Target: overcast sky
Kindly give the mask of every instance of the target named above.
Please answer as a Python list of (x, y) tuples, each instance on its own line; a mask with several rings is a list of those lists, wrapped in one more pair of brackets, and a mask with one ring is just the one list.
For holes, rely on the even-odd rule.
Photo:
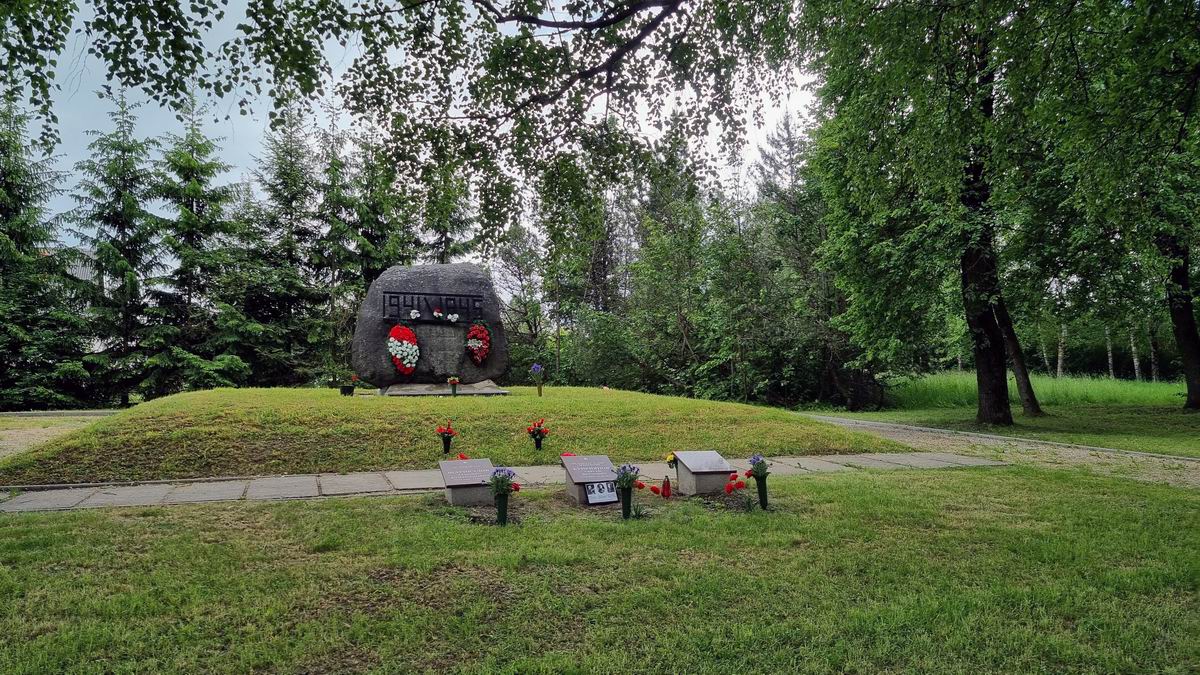
[[(52, 212), (60, 213), (74, 206), (70, 195), (75, 183), (73, 165), (87, 156), (87, 146), (91, 139), (86, 132), (91, 129), (107, 131), (110, 127), (107, 115), (112, 109), (111, 102), (97, 98), (96, 93), (105, 82), (105, 70), (98, 61), (86, 57), (86, 42), (82, 34), (74, 33), (69, 40), (66, 52), (61, 59), (57, 80), (61, 89), (55, 97), (61, 142), (56, 151), (58, 168), (70, 172), (64, 186), (66, 191), (51, 202)], [(248, 176), (261, 147), (261, 140), (267, 125), (266, 113), (271, 108), (268, 101), (254, 101), (252, 115), (241, 115), (233, 100), (218, 102), (206, 128), (207, 134), (221, 138), (221, 158), (232, 167), (225, 180), (236, 181)], [(743, 167), (753, 163), (767, 132), (776, 126), (785, 115), (804, 113), (811, 99), (807, 92), (797, 89), (790, 98), (775, 105), (766, 100), (762, 125), (753, 125), (747, 136)], [(129, 92), (129, 100), (145, 102), (138, 110), (139, 134), (143, 137), (156, 137), (168, 132), (177, 132), (181, 129), (173, 113), (143, 99), (139, 92)], [(233, 28), (244, 12), (245, 0), (231, 0), (226, 20), (214, 30), (213, 37), (221, 41), (232, 36)], [(353, 55), (353, 47), (345, 48), (331, 43), (327, 53), (335, 69), (348, 64)], [(732, 179), (738, 170), (726, 166), (721, 174)], [(223, 118), (228, 114), (229, 119), (213, 122), (212, 117)], [(326, 122), (316, 110), (319, 122)]]

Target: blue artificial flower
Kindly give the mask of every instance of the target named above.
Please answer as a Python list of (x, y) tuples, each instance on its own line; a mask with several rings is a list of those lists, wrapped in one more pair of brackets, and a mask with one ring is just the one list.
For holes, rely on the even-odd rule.
[(538, 363), (534, 363), (530, 369), (533, 374), (538, 374), (542, 373), (544, 369), (542, 365)]
[(492, 474), (492, 478), (506, 478), (511, 480), (517, 476), (514, 471), (505, 467), (500, 467), (493, 470)]
[(760, 454), (756, 453), (750, 457), (749, 462), (752, 466), (758, 464), (765, 462), (765, 458)]
[(625, 463), (619, 467), (617, 474), (630, 474), (635, 476), (640, 474), (640, 467), (633, 465), (629, 463)]

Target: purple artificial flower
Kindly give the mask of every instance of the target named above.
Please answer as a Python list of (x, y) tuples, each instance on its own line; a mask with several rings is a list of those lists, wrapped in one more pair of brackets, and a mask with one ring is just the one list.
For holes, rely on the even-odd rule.
[(516, 477), (516, 475), (514, 471), (506, 467), (500, 467), (494, 469), (491, 475), (492, 478), (506, 478), (510, 481)]
[(765, 458), (760, 454), (756, 453), (749, 458), (749, 462), (751, 466), (765, 462)]
[(542, 365), (538, 363), (534, 363), (530, 369), (533, 374), (541, 374), (544, 369)]

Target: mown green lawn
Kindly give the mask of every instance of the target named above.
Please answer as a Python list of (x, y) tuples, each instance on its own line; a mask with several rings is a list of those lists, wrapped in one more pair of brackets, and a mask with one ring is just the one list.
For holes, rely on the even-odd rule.
[(693, 501), (653, 502), (651, 518), (622, 524), (614, 511), (570, 508), (556, 492), (522, 492), (514, 502), (522, 523), (505, 529), (470, 522), (467, 512), (444, 505), (437, 496), (149, 508), (0, 516), (0, 672), (310, 672), (455, 670), (465, 672), (1110, 672), (1194, 672), (1200, 668), (1200, 492), (1067, 471), (1012, 468), (882, 472), (772, 479), (774, 512), (739, 513)]
[(1126, 405), (1075, 405), (1071, 406), (1044, 406), (1045, 416), (1027, 417), (1014, 408), (1014, 425), (1010, 427), (976, 424), (974, 407), (915, 409), (896, 409), (867, 413), (832, 413), (840, 416), (902, 423), (911, 425), (987, 433), (1017, 437), (1190, 457), (1200, 457), (1200, 413), (1178, 407)]
[[(561, 452), (608, 454), (614, 461), (659, 459), (673, 449), (715, 449), (733, 458), (754, 454), (822, 454), (905, 449), (898, 444), (802, 418), (785, 410), (601, 389), (548, 387), (540, 399), (533, 388), (517, 388), (507, 397), (342, 397), (333, 389), (222, 389), (183, 394), (148, 402), (0, 462), (0, 485), (8, 485), (418, 468), (433, 468), (443, 454), (434, 427), (451, 419), (460, 433), (455, 450), (490, 458), (499, 465), (553, 464)], [(541, 452), (536, 452), (525, 430), (531, 421), (544, 417), (552, 432)]]

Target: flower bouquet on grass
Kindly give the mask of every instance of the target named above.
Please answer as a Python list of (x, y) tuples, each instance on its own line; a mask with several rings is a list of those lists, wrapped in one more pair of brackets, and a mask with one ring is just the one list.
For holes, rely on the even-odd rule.
[(749, 458), (750, 468), (744, 473), (747, 478), (754, 478), (757, 486), (758, 498), (760, 507), (765, 511), (768, 507), (768, 497), (766, 479), (769, 473), (765, 458), (760, 454), (756, 453)]
[(436, 427), (436, 433), (441, 436), (443, 444), (443, 450), (444, 454), (449, 454), (453, 438), (458, 435), (458, 432), (452, 428), (451, 420), (448, 420), (446, 425)]
[(632, 506), (632, 491), (635, 486), (645, 487), (639, 480), (640, 468), (629, 463), (624, 463), (617, 469), (615, 483), (621, 503), (622, 513), (622, 518), (626, 520), (630, 518)]
[(544, 438), (549, 435), (550, 431), (545, 425), (543, 417), (527, 427), (527, 432), (534, 442), (536, 450), (541, 450)]
[(677, 458), (673, 452), (669, 452), (664, 458), (667, 464), (670, 469), (675, 469), (677, 466)]
[(724, 488), (725, 495), (736, 497), (741, 503), (745, 511), (750, 511), (753, 507), (753, 501), (745, 492), (746, 483), (741, 478), (737, 472), (730, 474), (728, 481)]
[(489, 480), (488, 484), (494, 496), (497, 513), (497, 524), (504, 527), (508, 521), (508, 512), (509, 496), (513, 493), (520, 491), (520, 485), (513, 480), (516, 476), (515, 472), (505, 467), (500, 467), (493, 470)]
[(452, 396), (457, 396), (457, 388), (461, 381), (459, 377), (455, 375), (451, 375), (447, 380), (447, 384), (448, 383), (451, 389)]
[(533, 363), (530, 369), (531, 376), (535, 383), (537, 388), (538, 396), (541, 397), (543, 393), (544, 371), (544, 367), (539, 363)]

